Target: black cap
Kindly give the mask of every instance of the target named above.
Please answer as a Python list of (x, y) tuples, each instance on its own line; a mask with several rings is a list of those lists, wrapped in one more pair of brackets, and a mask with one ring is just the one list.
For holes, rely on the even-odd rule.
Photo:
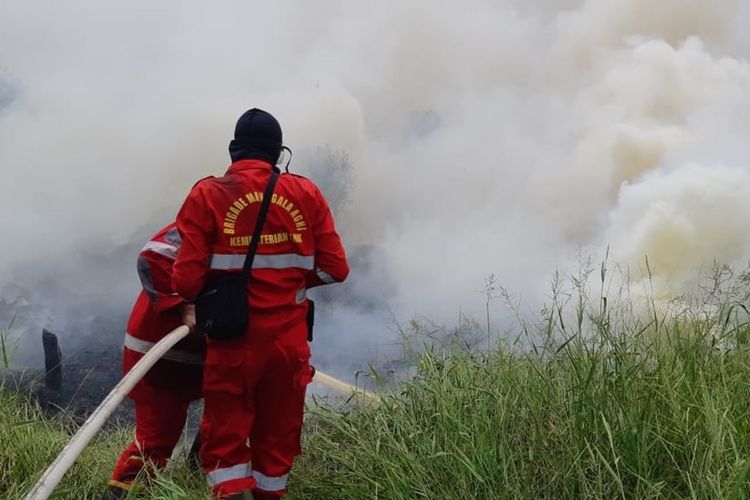
[(253, 108), (242, 115), (237, 122), (234, 137), (229, 146), (229, 152), (233, 162), (244, 159), (260, 159), (275, 165), (280, 155), (282, 146), (282, 132), (279, 122), (269, 113), (258, 108)]

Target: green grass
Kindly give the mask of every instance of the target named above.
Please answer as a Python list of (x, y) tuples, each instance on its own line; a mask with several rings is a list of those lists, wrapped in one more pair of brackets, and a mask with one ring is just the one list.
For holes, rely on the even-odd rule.
[[(750, 351), (746, 305), (750, 297), (750, 276), (719, 267), (694, 294), (661, 305), (648, 295), (639, 300), (631, 297), (628, 283), (617, 286), (602, 265), (599, 297), (591, 300), (590, 269), (584, 266), (578, 278), (553, 280), (551, 300), (531, 324), (517, 312), (519, 335), (483, 353), (475, 347), (483, 344), (483, 326), (471, 321), (439, 343), (433, 341), (436, 329), (415, 323), (416, 332), (427, 330), (428, 346), (416, 355), (419, 373), (382, 405), (341, 412), (317, 407), (305, 434), (305, 453), (294, 470), (294, 492), (298, 498), (481, 498), (750, 498)], [(514, 312), (520, 309), (517, 300), (490, 280), (486, 299), (504, 298)]]
[(502, 349), (485, 356), (424, 354), (418, 376), (398, 395), (379, 407), (344, 413), (318, 409), (306, 435), (306, 452), (295, 473), (295, 491), (302, 498), (744, 498), (750, 495), (750, 351), (747, 347), (718, 353), (704, 337), (674, 328), (662, 340), (590, 350), (574, 342), (544, 357), (523, 356)]
[(11, 361), (15, 353), (20, 342), (20, 336), (14, 332), (14, 327), (16, 320), (16, 316), (13, 316), (9, 321), (6, 327), (0, 328), (0, 369), (10, 369)]
[[(445, 343), (433, 341), (413, 353), (418, 373), (377, 406), (311, 407), (303, 439), (305, 454), (299, 458), (290, 478), (290, 499), (367, 498), (397, 499), (428, 498), (750, 498), (750, 347), (746, 319), (747, 281), (727, 293), (714, 290), (661, 308), (649, 299), (642, 308), (629, 299), (608, 300), (605, 293), (590, 301), (587, 287), (576, 280), (567, 292), (556, 284), (550, 303), (533, 323), (520, 320), (515, 342), (503, 342), (484, 352), (461, 347), (474, 335), (486, 346), (485, 332), (455, 330)], [(63, 423), (41, 419), (22, 399), (0, 390), (0, 491), (8, 491), (8, 498), (19, 498), (65, 443), (70, 430)], [(100, 490), (130, 432), (103, 434), (87, 451), (62, 484), (59, 498), (83, 498)], [(178, 460), (150, 487), (139, 490), (144, 498), (207, 498), (204, 483)]]
[[(55, 458), (57, 454), (67, 442), (71, 434), (72, 423), (62, 418), (51, 420), (43, 418), (38, 408), (30, 403), (27, 398), (14, 394), (7, 390), (0, 388), (0, 491), (3, 498), (13, 499), (22, 498), (38, 477)], [(74, 465), (57, 492), (58, 498), (91, 498), (86, 494), (93, 492), (101, 482), (109, 473), (121, 446), (126, 443), (130, 430), (102, 434), (85, 451), (79, 462)]]
[[(75, 430), (73, 423), (63, 414), (53, 419), (45, 418), (38, 407), (25, 396), (18, 395), (0, 387), (0, 499), (22, 499), (68, 441)], [(108, 480), (120, 452), (132, 437), (132, 428), (102, 431), (85, 450), (80, 458), (63, 479), (52, 498), (77, 499), (99, 498)], [(191, 474), (183, 460), (178, 460), (148, 488), (139, 489), (147, 498), (210, 498), (204, 479)]]

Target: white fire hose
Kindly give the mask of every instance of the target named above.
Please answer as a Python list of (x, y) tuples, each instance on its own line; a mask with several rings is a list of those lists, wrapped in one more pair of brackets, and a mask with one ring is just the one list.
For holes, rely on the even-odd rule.
[[(133, 388), (145, 375), (154, 364), (161, 358), (177, 343), (188, 335), (189, 331), (188, 326), (182, 325), (171, 332), (153, 346), (132, 368), (113, 389), (82, 425), (35, 485), (26, 496), (24, 500), (47, 500), (54, 489), (59, 483), (64, 475), (77, 459), (83, 450), (116, 408)], [(375, 394), (361, 390), (323, 373), (316, 371), (315, 375), (313, 380), (349, 396), (362, 395), (374, 402), (380, 402), (380, 397)]]
[(349, 396), (362, 396), (368, 399), (370, 402), (377, 403), (381, 402), (381, 399), (379, 395), (357, 388), (340, 380), (321, 372), (316, 369), (313, 379), (314, 381), (326, 386), (342, 394)]

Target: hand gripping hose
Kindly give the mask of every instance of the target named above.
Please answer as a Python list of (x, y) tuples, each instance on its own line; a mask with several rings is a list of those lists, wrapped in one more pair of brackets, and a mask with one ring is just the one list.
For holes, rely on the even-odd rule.
[(178, 342), (188, 335), (189, 331), (188, 326), (182, 325), (168, 334), (147, 352), (120, 381), (84, 423), (26, 496), (24, 500), (45, 500), (49, 497), (64, 475), (73, 464), (86, 446), (116, 408), (135, 385), (162, 356)]

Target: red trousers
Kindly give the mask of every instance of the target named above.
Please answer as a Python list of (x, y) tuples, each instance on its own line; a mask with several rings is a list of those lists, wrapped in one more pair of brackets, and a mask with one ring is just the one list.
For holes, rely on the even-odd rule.
[(205, 405), (201, 431), (202, 439), (201, 460), (216, 499), (251, 489), (255, 499), (277, 499), (285, 494), (287, 477), (295, 458), (301, 451), (300, 442), (306, 387), (312, 379), (306, 324), (302, 323), (281, 335), (272, 337), (250, 336), (250, 340), (209, 342), (206, 355), (203, 389)]
[(185, 423), (190, 399), (184, 394), (153, 389), (149, 386), (142, 386), (138, 397), (135, 401), (136, 425), (135, 439), (122, 453), (115, 467), (110, 484), (127, 490), (137, 475), (143, 470), (148, 474), (155, 468), (162, 469), (165, 465), (178, 441)]

